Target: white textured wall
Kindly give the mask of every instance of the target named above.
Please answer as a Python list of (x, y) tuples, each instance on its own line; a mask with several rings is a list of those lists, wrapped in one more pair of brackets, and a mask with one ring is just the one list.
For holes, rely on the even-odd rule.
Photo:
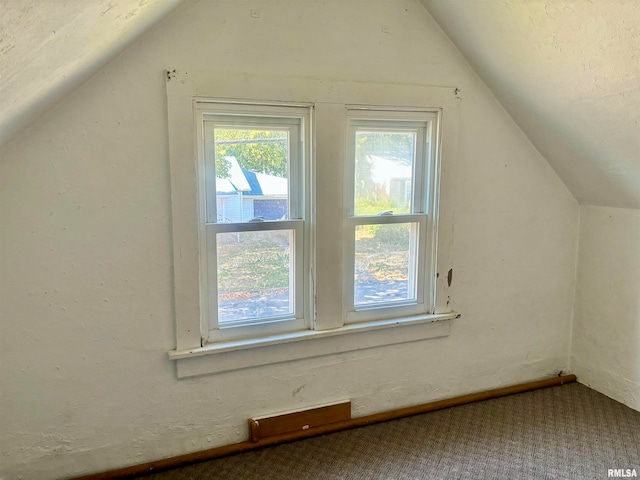
[(640, 210), (582, 206), (580, 216), (579, 253), (571, 366), (581, 382), (635, 409), (640, 411)]
[[(350, 397), (356, 416), (550, 376), (568, 366), (578, 209), (577, 202), (416, 0), (353, 0), (257, 2), (250, 0), (186, 3), (0, 151), (0, 300), (3, 312), (0, 325), (0, 478), (39, 480), (104, 470), (245, 440), (246, 418)], [(454, 307), (464, 315), (454, 323), (450, 337), (361, 351), (178, 381), (165, 352), (174, 347), (167, 123), (163, 68), (177, 66), (232, 72), (254, 72), (340, 79), (458, 86), (462, 91), (453, 277)], [(259, 9), (260, 18), (251, 18), (250, 9)]]

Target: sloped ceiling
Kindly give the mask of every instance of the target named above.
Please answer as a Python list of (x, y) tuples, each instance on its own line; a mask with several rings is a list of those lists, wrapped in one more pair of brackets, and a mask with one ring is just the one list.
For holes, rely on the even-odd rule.
[(582, 204), (640, 208), (640, 0), (420, 0), (535, 145)]
[(0, 0), (0, 140), (1, 144), (93, 73), (181, 2), (181, 0)]
[[(581, 203), (585, 204), (640, 208), (640, 0), (420, 0), (441, 26)], [(0, 145), (93, 73), (161, 18), (175, 8), (183, 0), (0, 0)]]

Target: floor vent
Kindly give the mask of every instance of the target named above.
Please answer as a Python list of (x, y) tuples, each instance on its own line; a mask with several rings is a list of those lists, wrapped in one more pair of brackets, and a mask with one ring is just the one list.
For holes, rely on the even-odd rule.
[(249, 419), (250, 441), (257, 442), (262, 439), (274, 436), (307, 430), (311, 430), (317, 427), (326, 425), (351, 419), (351, 401), (346, 401), (335, 403), (288, 412), (270, 416), (257, 417)]

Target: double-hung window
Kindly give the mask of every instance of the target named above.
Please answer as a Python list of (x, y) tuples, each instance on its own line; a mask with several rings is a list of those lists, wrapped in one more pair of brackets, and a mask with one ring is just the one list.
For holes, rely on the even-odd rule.
[(451, 308), (454, 182), (459, 94), (457, 88), (379, 84), (168, 70), (167, 89), (171, 182), (176, 334), (176, 346), (168, 355), (177, 362), (178, 377), (187, 377), (445, 336), (457, 314)]
[(308, 175), (310, 108), (298, 106), (221, 103), (203, 101), (197, 103), (196, 114), (199, 153), (198, 172), (200, 197), (201, 307), (205, 342), (261, 336), (304, 329), (308, 320), (308, 250)]
[(347, 275), (344, 282), (344, 297), (345, 319), (346, 323), (434, 312), (434, 262), (436, 226), (434, 221), (433, 208), (437, 195), (437, 135), (438, 111), (411, 111), (396, 109), (376, 110), (360, 108), (350, 108), (347, 115), (348, 130), (347, 145), (345, 257)]

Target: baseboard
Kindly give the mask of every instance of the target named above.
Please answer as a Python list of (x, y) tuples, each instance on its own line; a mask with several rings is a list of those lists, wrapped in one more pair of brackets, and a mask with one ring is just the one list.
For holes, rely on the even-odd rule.
[(135, 476), (178, 467), (279, 444), (378, 423), (489, 399), (550, 387), (576, 382), (576, 375), (566, 375), (543, 380), (485, 391), (419, 405), (351, 419), (294, 432), (271, 436), (254, 442), (248, 440), (243, 442), (182, 455), (100, 473), (79, 477), (74, 480), (111, 480), (126, 479)]

